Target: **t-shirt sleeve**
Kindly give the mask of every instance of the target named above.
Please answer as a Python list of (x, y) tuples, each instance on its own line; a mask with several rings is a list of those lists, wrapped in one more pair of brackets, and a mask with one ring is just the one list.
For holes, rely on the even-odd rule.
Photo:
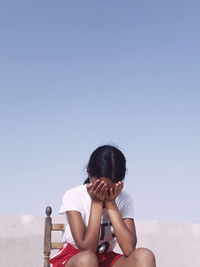
[(78, 198), (78, 192), (77, 194), (74, 190), (70, 190), (66, 192), (65, 193), (62, 199), (62, 203), (60, 208), (59, 211), (60, 214), (64, 214), (67, 212), (65, 211), (70, 211), (72, 210), (81, 212), (80, 203), (80, 202)]
[(121, 199), (120, 208), (120, 213), (123, 219), (127, 218), (131, 218), (134, 219), (134, 209), (133, 200), (131, 196), (131, 195), (126, 192), (122, 195)]

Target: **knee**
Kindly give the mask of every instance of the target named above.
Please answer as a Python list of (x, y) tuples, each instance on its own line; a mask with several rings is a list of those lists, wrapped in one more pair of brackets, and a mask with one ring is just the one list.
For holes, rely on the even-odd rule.
[(131, 258), (135, 258), (133, 259), (137, 262), (154, 262), (155, 264), (155, 258), (154, 253), (150, 250), (146, 248), (138, 248), (134, 250), (130, 255)]
[(94, 253), (90, 251), (82, 251), (79, 255), (77, 264), (82, 267), (87, 266), (87, 267), (89, 266), (93, 267), (91, 266), (98, 266), (98, 263), (97, 258), (95, 254), (96, 253)]

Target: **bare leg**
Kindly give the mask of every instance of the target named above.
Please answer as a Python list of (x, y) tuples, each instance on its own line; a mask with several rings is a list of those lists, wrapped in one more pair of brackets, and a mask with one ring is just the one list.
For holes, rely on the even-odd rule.
[(120, 258), (119, 259), (112, 267), (125, 267), (123, 266), (130, 267), (156, 267), (155, 257), (152, 251), (148, 249), (144, 248), (137, 248), (127, 257), (124, 256)]
[(71, 258), (65, 265), (65, 267), (98, 267), (98, 261), (96, 256), (95, 253), (94, 253), (90, 251), (82, 251)]

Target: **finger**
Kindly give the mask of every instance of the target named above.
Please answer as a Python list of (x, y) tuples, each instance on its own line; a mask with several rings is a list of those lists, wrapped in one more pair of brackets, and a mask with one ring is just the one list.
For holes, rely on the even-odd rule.
[(121, 192), (123, 187), (123, 183), (121, 182), (119, 182), (118, 185), (118, 190), (117, 194), (119, 195)]
[(92, 188), (92, 192), (93, 190), (94, 192), (100, 183), (100, 180), (96, 180), (93, 184)]
[(93, 184), (91, 183), (87, 184), (86, 185), (87, 189), (88, 188), (92, 187)]
[(114, 195), (114, 188), (110, 188), (108, 191), (108, 195), (109, 197), (113, 197)]
[(124, 183), (122, 182), (120, 182), (120, 190), (124, 189), (123, 188)]
[(89, 192), (90, 190), (91, 189), (93, 184), (91, 183), (89, 184), (87, 184), (86, 187)]
[(114, 195), (117, 196), (120, 194), (121, 190), (121, 182), (119, 182), (115, 184), (114, 191)]
[(96, 193), (100, 192), (105, 183), (104, 181), (100, 181), (100, 182), (97, 187), (96, 186), (95, 192), (98, 192)]
[(106, 194), (108, 189), (107, 190), (107, 185), (108, 184), (104, 183), (101, 189), (100, 193), (104, 195)]
[(113, 190), (114, 192), (112, 193), (116, 196), (118, 193), (119, 189), (119, 185), (120, 184), (116, 183)]

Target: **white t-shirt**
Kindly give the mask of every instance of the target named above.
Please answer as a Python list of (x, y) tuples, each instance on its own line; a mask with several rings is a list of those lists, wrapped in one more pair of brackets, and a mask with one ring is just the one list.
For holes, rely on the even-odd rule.
[[(61, 207), (59, 211), (60, 214), (66, 214), (66, 211), (70, 211), (72, 210), (80, 212), (85, 225), (87, 227), (89, 219), (91, 202), (91, 199), (88, 193), (85, 185), (81, 185), (66, 191), (63, 197)], [(97, 251), (101, 252), (114, 250), (117, 243), (113, 230), (110, 220), (107, 214), (106, 209), (103, 209), (103, 213), (102, 213), (100, 233)], [(122, 191), (116, 199), (116, 203), (120, 213), (123, 219), (128, 218), (134, 218), (133, 206), (133, 202), (131, 197), (126, 191)], [(77, 248), (77, 247), (73, 238), (68, 221), (67, 216), (66, 217), (66, 225), (65, 232), (63, 236), (63, 242), (69, 243), (73, 246)]]

